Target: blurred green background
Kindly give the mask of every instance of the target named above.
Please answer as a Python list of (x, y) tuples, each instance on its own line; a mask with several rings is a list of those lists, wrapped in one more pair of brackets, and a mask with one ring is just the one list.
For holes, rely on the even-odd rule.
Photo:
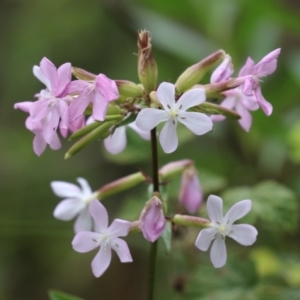
[[(114, 157), (106, 154), (101, 143), (94, 143), (67, 161), (62, 158), (72, 142), (63, 141), (63, 148), (58, 151), (46, 150), (39, 158), (32, 151), (33, 135), (24, 128), (26, 113), (12, 109), (15, 102), (30, 100), (44, 86), (32, 75), (32, 68), (45, 56), (58, 66), (66, 61), (95, 73), (104, 73), (110, 78), (137, 81), (136, 32), (145, 28), (151, 32), (153, 39), (153, 52), (159, 68), (159, 81), (174, 81), (184, 69), (220, 48), (231, 54), (237, 72), (249, 55), (257, 62), (272, 49), (282, 48), (276, 73), (265, 79), (262, 88), (265, 98), (274, 105), (274, 113), (268, 118), (261, 111), (253, 112), (253, 125), (249, 133), (244, 132), (236, 122), (228, 120), (215, 126), (212, 133), (195, 138), (182, 129), (180, 147), (175, 153), (167, 155), (160, 152), (160, 165), (176, 159), (191, 158), (196, 161), (206, 198), (212, 192), (224, 198), (226, 208), (235, 202), (247, 198), (253, 200), (253, 211), (242, 221), (251, 223), (259, 229), (257, 244), (247, 248), (228, 240), (229, 259), (226, 266), (218, 270), (213, 269), (208, 254), (198, 251), (193, 245), (198, 232), (179, 227), (174, 236), (172, 253), (166, 256), (162, 244), (160, 250), (156, 291), (156, 299), (189, 299), (193, 300), (214, 299), (300, 299), (300, 233), (299, 229), (300, 161), (300, 3), (296, 0), (122, 0), (100, 0), (82, 1), (78, 0), (42, 1), (1, 0), (0, 5), (0, 155), (0, 299), (11, 300), (48, 299), (48, 289), (56, 289), (88, 299), (146, 299), (148, 256), (149, 245), (139, 234), (127, 238), (134, 260), (133, 264), (120, 264), (115, 255), (107, 272), (99, 279), (93, 277), (89, 264), (96, 253), (79, 254), (73, 251), (70, 244), (73, 237), (73, 222), (56, 221), (51, 215), (59, 200), (52, 192), (49, 184), (53, 179), (74, 182), (78, 176), (86, 178), (95, 190), (110, 181), (134, 172), (140, 168), (150, 173), (149, 158), (150, 152), (149, 143), (141, 141), (133, 134), (129, 136), (129, 147), (121, 154)], [(147, 198), (145, 184), (133, 190), (104, 200), (111, 217), (136, 219)], [(168, 189), (173, 211), (183, 211), (177, 204), (178, 181), (174, 180)], [(200, 213), (206, 218), (205, 204)]]

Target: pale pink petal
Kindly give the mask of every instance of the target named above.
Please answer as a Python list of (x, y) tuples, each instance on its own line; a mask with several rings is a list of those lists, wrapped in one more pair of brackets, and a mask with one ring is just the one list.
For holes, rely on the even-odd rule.
[(253, 73), (253, 69), (255, 65), (255, 62), (249, 57), (248, 57), (243, 67), (241, 68), (239, 73), (238, 76), (244, 76), (249, 75)]
[(109, 79), (108, 77), (103, 74), (99, 74), (96, 78), (95, 80), (95, 84), (97, 88), (98, 92), (101, 91), (101, 93), (104, 97), (107, 103), (108, 102), (115, 100), (119, 98), (119, 94), (117, 86), (114, 80)]
[(106, 210), (104, 206), (97, 200), (94, 200), (90, 203), (89, 208), (89, 212), (93, 219), (94, 219), (95, 225), (95, 231), (100, 232), (103, 230), (107, 229), (108, 225), (108, 215)]
[(50, 81), (46, 76), (41, 70), (40, 67), (36, 66), (34, 66), (33, 69), (33, 73), (37, 79), (39, 79), (41, 82), (45, 84), (45, 85), (49, 91), (51, 90), (51, 86)]
[(253, 90), (257, 85), (254, 80), (252, 76), (250, 76), (250, 77), (246, 79), (244, 84), (243, 87), (243, 93), (247, 96), (252, 96), (253, 94)]
[(79, 96), (72, 101), (69, 108), (70, 120), (71, 121), (72, 121), (84, 115), (84, 112), (87, 107), (92, 100), (94, 96), (94, 93), (91, 92), (89, 87), (87, 87)]
[(57, 92), (56, 96), (64, 96), (68, 94), (64, 93), (64, 92), (67, 86), (71, 81), (71, 63), (65, 63), (59, 67), (57, 71), (58, 77), (58, 81)]
[(258, 103), (266, 115), (269, 116), (271, 115), (273, 110), (273, 106), (268, 102), (266, 101), (261, 92), (261, 90), (259, 86), (257, 86), (257, 87), (254, 91), (255, 95), (257, 99)]
[(67, 86), (64, 92), (65, 95), (75, 94), (79, 94), (80, 93), (91, 84), (87, 82), (82, 80), (73, 80), (75, 81), (71, 81)]
[(146, 108), (142, 110), (141, 110), (138, 115), (136, 119), (136, 124), (138, 128), (145, 131), (149, 131), (156, 127), (159, 123), (166, 121), (171, 118), (170, 117), (168, 111), (150, 108)]
[(228, 55), (226, 55), (224, 59), (220, 65), (215, 69), (211, 76), (210, 81), (212, 83), (216, 83), (224, 81), (230, 78), (234, 71), (233, 66), (231, 61), (231, 57)]
[(77, 233), (81, 231), (89, 231), (93, 229), (93, 222), (91, 217), (87, 208), (84, 208), (79, 214), (74, 224), (74, 229), (75, 233)]
[(236, 106), (236, 111), (241, 117), (238, 121), (241, 126), (244, 130), (248, 132), (250, 129), (252, 122), (252, 117), (248, 110), (240, 103), (237, 103)]
[(80, 129), (84, 127), (85, 127), (86, 123), (85, 125), (85, 119), (84, 115), (83, 115), (79, 117), (73, 121), (69, 121), (68, 127), (71, 132), (75, 132)]
[(176, 130), (177, 124), (172, 122), (172, 120), (168, 120), (162, 129), (159, 136), (160, 143), (165, 153), (169, 153), (173, 152), (177, 149), (178, 145), (178, 139)]
[(239, 99), (239, 100), (243, 106), (244, 106), (249, 110), (254, 111), (258, 109), (259, 107), (258, 103), (255, 96), (247, 96), (243, 94), (240, 94)]
[(222, 223), (223, 217), (222, 213), (223, 207), (223, 202), (221, 198), (217, 196), (213, 195), (211, 195), (208, 197), (207, 204), (207, 212), (209, 217), (211, 221), (218, 224)]
[(266, 76), (273, 73), (276, 70), (277, 66), (277, 59), (280, 53), (281, 49), (280, 48), (271, 52), (264, 57), (262, 59), (255, 67), (254, 70), (255, 73), (259, 78), (262, 77)]
[(131, 222), (119, 219), (115, 219), (108, 229), (108, 233), (111, 238), (115, 238), (121, 236), (127, 236), (129, 232), (131, 224)]
[(92, 117), (96, 120), (100, 121), (104, 121), (105, 120), (108, 107), (108, 102), (107, 100), (102, 93), (101, 93), (97, 91), (94, 93), (93, 106), (93, 110)]
[(198, 105), (206, 101), (206, 94), (204, 89), (198, 88), (194, 88), (196, 89), (192, 89), (184, 93), (177, 102), (175, 106), (177, 108), (181, 111), (184, 111), (190, 108)]
[(117, 238), (115, 238), (111, 244), (111, 248), (116, 252), (119, 258), (122, 263), (132, 262), (132, 257), (130, 253), (130, 251), (127, 244), (124, 240)]
[(60, 131), (63, 137), (66, 137), (68, 133), (69, 121), (69, 107), (65, 101), (64, 100), (60, 100), (57, 104), (57, 107), (60, 118), (60, 124), (59, 122)]
[(240, 244), (246, 246), (252, 245), (256, 240), (256, 237), (258, 233), (255, 227), (251, 225), (243, 224), (239, 224), (237, 225), (232, 225), (231, 228), (231, 232), (228, 236), (235, 240)]
[(272, 61), (277, 59), (281, 51), (281, 48), (278, 48), (269, 53), (264, 57), (261, 60), (258, 64), (261, 63), (267, 63), (272, 62)]
[(150, 131), (144, 131), (137, 127), (136, 122), (135, 122), (128, 124), (128, 128), (129, 127), (134, 130), (137, 134), (145, 140), (151, 140), (149, 139), (151, 138)]
[(227, 118), (225, 116), (221, 115), (211, 115), (210, 117), (213, 122), (220, 122), (225, 120)]
[(178, 118), (178, 121), (183, 124), (196, 135), (202, 135), (212, 130), (213, 124), (211, 118), (204, 114), (195, 112), (181, 112)]
[(30, 107), (29, 106), (29, 111), (32, 121), (32, 122), (36, 122), (40, 121), (47, 116), (49, 110), (48, 107), (48, 101), (47, 99), (43, 100), (45, 99), (41, 100), (39, 100), (35, 102), (34, 101)]
[(121, 152), (125, 149), (127, 143), (126, 132), (126, 128), (125, 126), (121, 126), (116, 129), (115, 130), (112, 135), (111, 135), (104, 140), (104, 145), (107, 151), (111, 153), (112, 154), (117, 154)]
[(54, 193), (59, 197), (75, 198), (79, 198), (81, 196), (81, 192), (80, 188), (76, 185), (71, 183), (60, 181), (52, 181), (50, 185)]
[(49, 145), (51, 149), (56, 150), (60, 149), (61, 147), (61, 143), (58, 136), (57, 132), (53, 132), (52, 140), (51, 141)]
[(99, 233), (86, 231), (82, 231), (78, 233), (77, 233), (74, 238), (72, 242), (73, 249), (78, 252), (81, 253), (89, 252), (99, 246), (99, 242), (100, 237)]
[(84, 204), (81, 200), (77, 199), (68, 199), (61, 201), (56, 207), (53, 213), (54, 217), (60, 220), (68, 221), (72, 219), (77, 215), (78, 215), (81, 210), (84, 209), (85, 205)]
[(199, 249), (203, 251), (207, 251), (213, 239), (215, 239), (215, 238), (217, 231), (215, 228), (204, 228), (206, 229), (202, 229), (197, 238), (195, 244), (195, 246)]
[(92, 194), (92, 190), (90, 186), (87, 181), (83, 178), (79, 177), (78, 179), (77, 177), (77, 180), (81, 187), (81, 190), (82, 194), (88, 197), (89, 196)]
[(28, 101), (26, 101), (24, 102), (15, 103), (14, 105), (14, 109), (19, 109), (25, 112), (29, 113), (30, 108), (33, 103), (34, 102)]
[(156, 95), (160, 102), (164, 108), (164, 109), (168, 111), (169, 110), (175, 105), (175, 87), (173, 84), (166, 82), (164, 82), (160, 84), (157, 90)]
[(106, 271), (111, 261), (111, 251), (110, 247), (107, 248), (103, 245), (102, 244), (99, 251), (96, 255), (92, 262), (92, 269), (94, 276), (99, 277)]
[(43, 136), (45, 140), (48, 144), (50, 144), (53, 138), (53, 137), (56, 133), (57, 128), (59, 124), (60, 117), (57, 109), (55, 108), (57, 107), (52, 107), (51, 112), (48, 113), (47, 120), (43, 128)]
[(50, 86), (51, 86), (49, 90), (50, 91), (56, 96), (58, 83), (58, 77), (57, 70), (54, 64), (48, 59), (44, 57), (41, 61), (40, 63), (40, 67), (41, 71), (46, 77), (50, 82)]
[(224, 218), (224, 223), (233, 224), (236, 220), (241, 218), (247, 214), (251, 210), (252, 204), (251, 200), (243, 200), (235, 204), (229, 209)]
[(33, 141), (33, 148), (35, 153), (39, 156), (43, 153), (46, 148), (47, 143), (46, 142), (43, 137), (42, 132), (41, 134), (40, 132), (36, 134)]
[(227, 258), (227, 252), (225, 244), (225, 240), (220, 236), (217, 236), (215, 240), (212, 245), (211, 251), (210, 252), (210, 256), (212, 263), (215, 268), (219, 268), (224, 266), (226, 262)]

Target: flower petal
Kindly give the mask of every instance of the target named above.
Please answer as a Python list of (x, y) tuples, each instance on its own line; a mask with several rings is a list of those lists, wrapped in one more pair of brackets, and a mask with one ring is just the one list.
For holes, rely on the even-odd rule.
[(107, 229), (108, 225), (108, 215), (106, 210), (104, 206), (97, 200), (94, 200), (90, 203), (89, 208), (89, 212), (90, 214), (94, 220), (95, 224), (95, 231), (99, 232), (103, 230)]
[(211, 195), (208, 197), (207, 204), (207, 212), (209, 217), (212, 222), (216, 223), (221, 224), (223, 219), (222, 211), (223, 209), (223, 202), (221, 198), (217, 196), (213, 195)]
[(106, 247), (103, 245), (102, 244), (99, 251), (96, 255), (92, 262), (92, 269), (94, 276), (99, 277), (106, 271), (111, 261), (111, 251), (110, 247)]
[(131, 224), (131, 222), (119, 219), (115, 219), (108, 229), (108, 233), (112, 239), (120, 236), (127, 236), (129, 232)]
[(50, 91), (51, 89), (51, 85), (49, 80), (46, 76), (41, 70), (39, 66), (34, 66), (33, 68), (33, 72), (34, 76), (38, 79), (43, 83), (44, 83), (48, 90)]
[(217, 237), (213, 243), (210, 254), (210, 256), (212, 263), (215, 268), (219, 268), (224, 266), (226, 262), (227, 258), (227, 252), (226, 248), (225, 241), (221, 236), (217, 236)]
[(255, 65), (255, 62), (249, 57), (248, 57), (244, 65), (240, 70), (238, 76), (242, 76), (251, 75), (253, 73), (253, 69)]
[(178, 145), (178, 139), (176, 130), (177, 124), (175, 124), (171, 121), (173, 120), (168, 120), (162, 129), (162, 130), (159, 137), (160, 143), (165, 153), (169, 153), (173, 152), (177, 149)]
[(150, 135), (150, 131), (144, 131), (137, 127), (136, 122), (131, 122), (133, 123), (128, 124), (128, 128), (129, 127), (134, 130), (137, 134), (145, 140), (150, 140), (151, 136)]
[(245, 224), (239, 224), (237, 225), (232, 225), (231, 228), (231, 232), (228, 236), (235, 240), (240, 244), (246, 246), (252, 245), (256, 240), (256, 237), (258, 233), (255, 227), (251, 225)]
[(262, 109), (264, 113), (268, 116), (270, 116), (271, 115), (273, 110), (273, 106), (268, 102), (266, 100), (263, 96), (261, 92), (261, 90), (259, 86), (257, 86), (257, 87), (254, 91), (254, 93), (256, 97), (257, 101), (259, 105)]
[(47, 143), (46, 142), (43, 137), (42, 133), (40, 132), (36, 134), (33, 141), (33, 147), (35, 154), (37, 154), (39, 156), (43, 153), (46, 148)]
[(92, 117), (96, 120), (100, 121), (104, 121), (105, 120), (108, 107), (108, 101), (100, 91), (96, 90), (94, 94), (93, 105), (93, 110)]
[(203, 251), (207, 251), (207, 250), (213, 239), (215, 239), (215, 234), (216, 236), (217, 230), (214, 228), (206, 228), (201, 230), (196, 240), (195, 245), (197, 248)]
[(175, 105), (175, 87), (173, 84), (166, 82), (164, 82), (160, 84), (157, 90), (156, 95), (158, 99), (164, 108), (164, 109), (168, 111), (169, 110)]
[(78, 252), (83, 253), (88, 252), (94, 249), (99, 246), (99, 241), (98, 243), (99, 237), (99, 233), (87, 231), (82, 231), (78, 233), (77, 233), (74, 238), (72, 242), (73, 249)]
[(53, 213), (54, 217), (61, 220), (68, 221), (74, 218), (80, 211), (84, 209), (85, 205), (81, 200), (77, 199), (67, 199), (62, 201), (56, 206), (56, 207)]
[(80, 213), (77, 218), (74, 224), (74, 229), (75, 233), (77, 233), (81, 231), (91, 231), (93, 228), (93, 222), (91, 217), (87, 208), (84, 208)]
[(139, 129), (146, 131), (150, 131), (160, 123), (168, 120), (170, 117), (168, 112), (164, 110), (162, 110), (151, 108), (146, 108), (142, 110), (141, 110), (138, 115), (136, 119), (136, 124)]
[(125, 149), (127, 143), (126, 132), (126, 128), (125, 126), (121, 126), (116, 129), (115, 130), (112, 135), (111, 135), (104, 140), (104, 145), (106, 150), (112, 154), (117, 154), (121, 152)]
[(61, 143), (58, 136), (57, 132), (54, 132), (52, 138), (51, 143), (50, 141), (49, 145), (52, 150), (57, 150), (61, 148)]
[(252, 122), (252, 117), (251, 115), (245, 106), (243, 106), (243, 104), (239, 102), (239, 103), (236, 104), (236, 111), (241, 117), (238, 121), (241, 126), (244, 130), (248, 132), (250, 129)]
[(65, 63), (59, 67), (57, 71), (58, 77), (58, 81), (57, 92), (56, 96), (64, 96), (68, 94), (64, 93), (64, 92), (67, 86), (71, 81), (71, 63)]
[(211, 118), (204, 114), (196, 112), (181, 112), (178, 118), (178, 121), (183, 124), (195, 134), (198, 135), (202, 135), (212, 130), (213, 124)]
[(196, 88), (194, 89), (189, 90), (183, 94), (177, 102), (176, 105), (176, 107), (183, 111), (185, 111), (190, 108), (198, 105), (206, 101), (206, 94), (204, 89), (198, 88)]
[(34, 103), (30, 101), (25, 101), (23, 102), (19, 102), (14, 104), (14, 109), (19, 109), (25, 112), (29, 113), (29, 110), (31, 106)]
[(117, 86), (114, 80), (109, 79), (108, 77), (103, 74), (100, 74), (96, 76), (95, 80), (95, 84), (97, 88), (98, 91), (101, 91), (101, 93), (104, 97), (107, 103), (108, 102), (115, 100), (119, 98), (119, 94)]
[(70, 120), (71, 122), (79, 117), (84, 115), (84, 112), (93, 98), (93, 94), (91, 91), (89, 86), (87, 86), (79, 96), (72, 101), (69, 108)]
[(74, 184), (66, 182), (60, 181), (52, 181), (51, 183), (51, 187), (54, 193), (59, 197), (75, 198), (79, 198), (81, 195), (81, 191), (79, 187)]
[(56, 96), (57, 89), (58, 83), (58, 77), (57, 70), (55, 66), (50, 60), (45, 57), (41, 60), (40, 64), (40, 68), (42, 72), (46, 77), (49, 81), (51, 86), (49, 90), (50, 91)]
[(115, 238), (111, 244), (111, 248), (115, 251), (119, 257), (119, 258), (122, 263), (133, 262), (132, 257), (130, 253), (130, 251), (127, 244), (124, 240), (117, 238)]
[(251, 210), (252, 204), (251, 200), (243, 200), (235, 204), (229, 209), (224, 218), (224, 223), (226, 223), (233, 224), (236, 220), (241, 218), (247, 214)]
[(83, 197), (88, 197), (92, 194), (92, 190), (88, 183), (86, 179), (79, 177), (78, 179), (77, 177), (77, 182), (80, 184), (81, 188), (81, 192)]

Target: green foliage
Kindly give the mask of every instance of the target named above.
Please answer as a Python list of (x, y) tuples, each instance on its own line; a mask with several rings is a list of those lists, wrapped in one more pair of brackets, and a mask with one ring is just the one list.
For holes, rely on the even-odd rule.
[(248, 215), (243, 218), (243, 222), (248, 223), (254, 223), (261, 221), (264, 227), (277, 231), (295, 231), (297, 227), (299, 218), (299, 204), (292, 190), (274, 181), (263, 181), (252, 187), (244, 187), (230, 188), (223, 192), (222, 195), (226, 208), (230, 207), (235, 203), (241, 200), (248, 199), (252, 200), (252, 210)]
[(78, 297), (67, 294), (62, 292), (56, 291), (49, 291), (49, 294), (50, 300), (83, 300), (83, 299)]

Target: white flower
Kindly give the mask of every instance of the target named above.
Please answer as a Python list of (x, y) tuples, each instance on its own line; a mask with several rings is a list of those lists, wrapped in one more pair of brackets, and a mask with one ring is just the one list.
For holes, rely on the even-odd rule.
[(178, 143), (177, 132), (176, 134), (177, 121), (183, 124), (198, 136), (206, 133), (211, 130), (213, 124), (210, 118), (204, 114), (195, 112), (188, 112), (187, 110), (204, 102), (206, 98), (204, 89), (196, 88), (198, 89), (192, 89), (184, 93), (176, 103), (175, 100), (175, 87), (172, 83), (162, 82), (158, 88), (156, 94), (158, 99), (162, 105), (163, 109), (146, 108), (140, 111), (136, 119), (136, 125), (142, 130), (149, 131), (156, 127), (160, 122), (166, 122), (160, 134), (159, 140), (163, 149), (166, 153), (170, 153), (176, 150)]
[(85, 230), (91, 230), (93, 226), (92, 220), (90, 215), (88, 211), (88, 207), (92, 200), (96, 199), (98, 193), (93, 193), (87, 181), (81, 177), (76, 180), (80, 183), (81, 189), (74, 184), (66, 182), (60, 181), (55, 181), (51, 182), (51, 186), (54, 193), (59, 197), (66, 198), (59, 203), (56, 207), (53, 214), (55, 218), (66, 221), (69, 221), (77, 216), (74, 226), (75, 233)]
[(222, 211), (223, 203), (221, 198), (213, 195), (210, 195), (207, 202), (207, 210), (210, 220), (212, 221), (211, 228), (206, 228), (201, 231), (198, 236), (195, 244), (200, 250), (205, 251), (209, 248), (210, 244), (214, 240), (211, 248), (210, 257), (215, 268), (219, 268), (225, 265), (227, 259), (227, 255), (225, 241), (226, 236), (228, 236), (245, 246), (252, 245), (256, 240), (257, 232), (256, 228), (251, 225), (242, 224), (234, 225), (233, 224), (236, 220), (241, 218), (247, 214), (251, 209), (252, 204), (251, 200), (243, 200), (237, 203), (230, 208), (223, 218)]

